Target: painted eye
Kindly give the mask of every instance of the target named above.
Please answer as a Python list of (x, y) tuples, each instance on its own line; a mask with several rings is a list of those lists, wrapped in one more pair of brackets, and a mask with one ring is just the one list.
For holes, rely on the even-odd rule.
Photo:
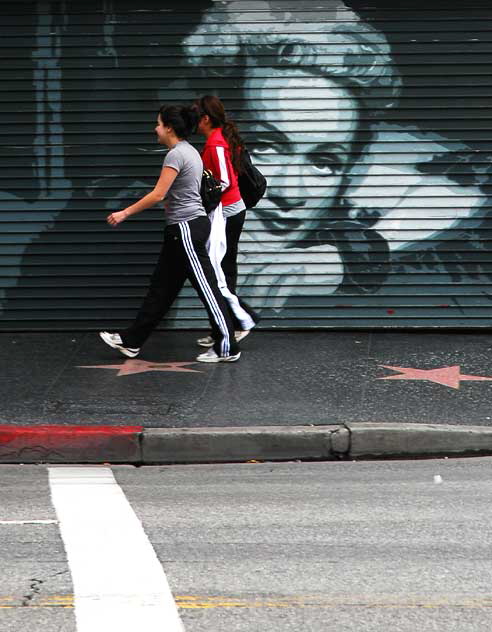
[(273, 155), (278, 153), (278, 148), (271, 144), (261, 143), (262, 144), (257, 144), (251, 147), (251, 152), (258, 156), (264, 156)]
[(326, 161), (317, 162), (312, 164), (312, 167), (316, 174), (323, 175), (338, 175), (341, 171), (341, 166), (339, 163), (332, 160)]
[(326, 175), (334, 175), (336, 172), (335, 164), (334, 166), (332, 163), (321, 163), (317, 164), (311, 165), (316, 173)]

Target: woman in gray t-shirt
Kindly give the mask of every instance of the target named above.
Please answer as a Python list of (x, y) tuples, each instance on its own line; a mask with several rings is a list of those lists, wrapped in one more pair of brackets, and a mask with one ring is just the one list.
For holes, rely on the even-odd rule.
[(166, 225), (162, 249), (155, 269), (152, 275), (148, 292), (134, 321), (126, 330), (114, 333), (100, 332), (102, 340), (128, 357), (135, 357), (140, 353), (140, 348), (171, 306), (187, 278), (197, 291), (207, 311), (215, 342), (213, 347), (198, 356), (197, 360), (203, 362), (231, 362), (239, 359), (240, 351), (234, 336), (234, 330), (225, 301), (218, 287), (217, 280), (208, 255), (206, 245), (210, 232), (210, 222), (203, 207), (200, 195), (200, 187), (203, 170), (202, 160), (196, 149), (186, 140), (196, 128), (199, 116), (194, 109), (183, 106), (163, 106), (159, 112), (155, 130), (159, 142), (169, 147), (158, 182), (152, 191), (137, 202), (121, 211), (112, 213), (106, 218), (109, 225), (116, 226), (130, 216), (151, 207), (164, 200)]

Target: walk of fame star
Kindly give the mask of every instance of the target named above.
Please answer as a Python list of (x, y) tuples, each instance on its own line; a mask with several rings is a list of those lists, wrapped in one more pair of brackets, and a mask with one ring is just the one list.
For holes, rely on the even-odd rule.
[(130, 359), (121, 364), (105, 365), (79, 366), (76, 368), (109, 369), (116, 369), (119, 371), (116, 376), (123, 376), (154, 371), (161, 372), (202, 372), (193, 369), (185, 368), (184, 367), (191, 364), (196, 364), (193, 362), (171, 362), (163, 363), (149, 362), (142, 360), (134, 359)]
[(380, 365), (381, 367), (395, 371), (399, 371), (400, 375), (393, 375), (377, 378), (383, 380), (421, 380), (433, 382), (459, 390), (460, 381), (492, 381), (492, 377), (468, 375), (462, 375), (460, 372), (460, 366), (456, 365), (427, 370), (403, 367), (390, 366), (386, 365)]

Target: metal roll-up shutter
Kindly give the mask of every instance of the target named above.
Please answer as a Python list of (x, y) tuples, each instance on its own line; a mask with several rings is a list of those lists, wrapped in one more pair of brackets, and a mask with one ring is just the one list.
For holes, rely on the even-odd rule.
[[(236, 121), (256, 163), (269, 180), (267, 195), (248, 215), (240, 246), (239, 294), (261, 314), (263, 327), (488, 327), (492, 268), (490, 218), (492, 127), (491, 101), (492, 9), (488, 1), (474, 0), (469, 7), (457, 2), (370, 2), (327, 0), (252, 0), (187, 2), (144, 0), (138, 3), (115, 0), (20, 2), (0, 2), (1, 107), (0, 182), (0, 328), (4, 330), (116, 328), (127, 324), (136, 312), (159, 251), (164, 226), (162, 209), (151, 209), (111, 230), (104, 217), (148, 192), (159, 176), (163, 154), (154, 137), (155, 116), (161, 102), (186, 103), (205, 93), (219, 95)], [(186, 286), (161, 327), (207, 327), (206, 313), (191, 287)]]

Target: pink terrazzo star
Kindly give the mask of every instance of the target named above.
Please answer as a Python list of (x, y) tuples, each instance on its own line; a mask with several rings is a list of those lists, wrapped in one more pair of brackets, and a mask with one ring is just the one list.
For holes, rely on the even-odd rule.
[(79, 366), (76, 368), (109, 369), (114, 369), (118, 370), (117, 376), (123, 376), (154, 371), (161, 372), (202, 372), (193, 369), (185, 368), (187, 365), (196, 364), (193, 362), (176, 362), (158, 363), (135, 359), (130, 359), (121, 364), (103, 365)]
[(459, 390), (460, 381), (492, 381), (492, 377), (468, 375), (462, 375), (460, 372), (460, 366), (456, 365), (427, 370), (403, 367), (390, 366), (386, 365), (380, 365), (381, 367), (397, 371), (402, 374), (377, 378), (383, 380), (421, 380), (433, 382)]

